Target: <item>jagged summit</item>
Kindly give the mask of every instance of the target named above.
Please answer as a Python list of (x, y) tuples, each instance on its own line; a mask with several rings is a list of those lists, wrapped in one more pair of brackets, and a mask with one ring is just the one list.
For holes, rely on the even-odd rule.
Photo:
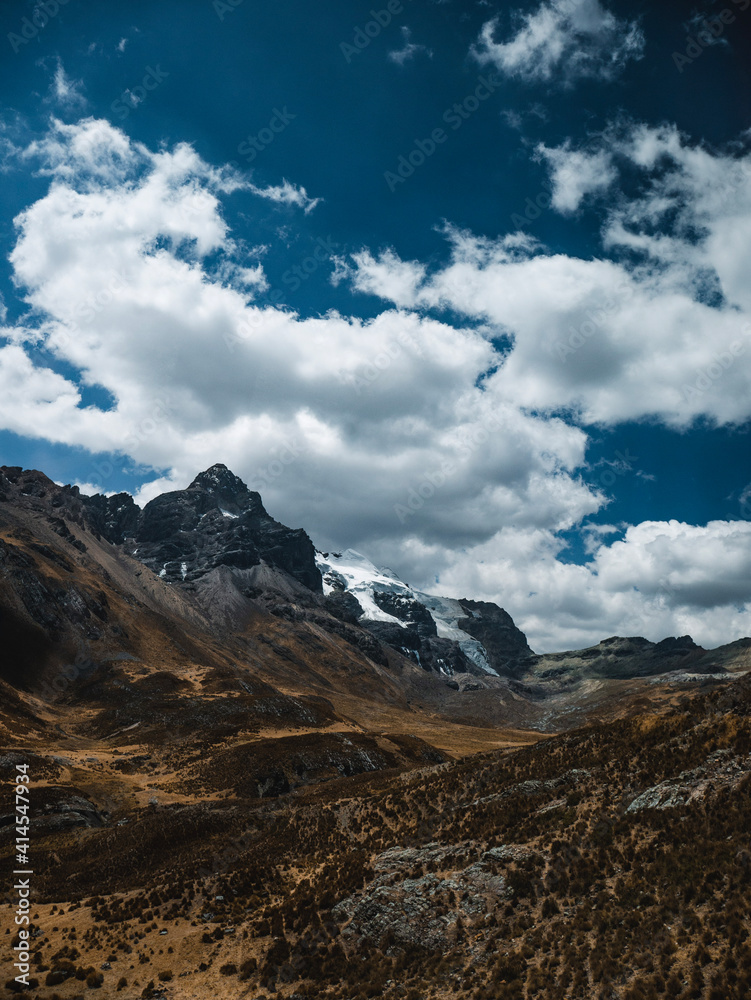
[(40, 472), (23, 470), (19, 467), (0, 467), (0, 503), (10, 491), (20, 496), (46, 501), (63, 516), (85, 527), (114, 545), (121, 545), (166, 582), (193, 584), (214, 570), (242, 571), (266, 567), (281, 571), (316, 594), (321, 592), (321, 575), (316, 565), (313, 544), (304, 530), (290, 528), (277, 521), (265, 510), (260, 494), (250, 490), (244, 482), (223, 464), (217, 464), (197, 475), (187, 489), (160, 494), (141, 509), (129, 494), (84, 496), (76, 487), (59, 487)]
[(222, 464), (215, 464), (208, 469), (196, 476), (188, 487), (188, 491), (200, 491), (210, 495), (216, 499), (218, 506), (233, 513), (239, 513), (251, 508), (257, 511), (264, 511), (260, 494), (250, 490), (245, 483), (226, 466)]
[(214, 488), (222, 489), (227, 485), (236, 488), (246, 488), (244, 482), (230, 470), (227, 466), (222, 463), (216, 463), (209, 468), (198, 474), (188, 488), (203, 488), (210, 491)]
[(247, 485), (224, 465), (217, 464), (198, 475), (187, 489), (162, 494), (148, 503), (142, 511), (133, 538), (135, 555), (161, 577), (171, 582), (196, 580), (223, 566), (236, 571), (249, 570), (262, 564), (283, 570), (310, 590), (321, 592), (321, 577), (316, 565), (313, 545), (304, 530), (288, 528), (270, 516), (264, 508), (260, 494), (248, 489)]

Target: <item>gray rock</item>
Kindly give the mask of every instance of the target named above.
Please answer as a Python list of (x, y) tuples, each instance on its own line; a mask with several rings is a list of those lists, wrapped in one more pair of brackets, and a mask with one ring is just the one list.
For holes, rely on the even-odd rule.
[(523, 632), (517, 627), (508, 613), (497, 605), (489, 602), (462, 599), (459, 603), (467, 613), (467, 617), (456, 622), (459, 628), (481, 642), (487, 654), (491, 666), (500, 676), (514, 676), (523, 672), (525, 660), (533, 653)]
[[(490, 849), (467, 865), (467, 857), (477, 853), (477, 847), (471, 842), (454, 845), (432, 843), (420, 848), (393, 848), (379, 855), (374, 862), (375, 879), (362, 891), (340, 902), (333, 910), (335, 918), (344, 925), (342, 933), (350, 936), (357, 935), (377, 942), (390, 934), (399, 945), (418, 945), (436, 951), (447, 947), (456, 933), (459, 919), (479, 917), (493, 909), (510, 895), (505, 876), (499, 868), (511, 861), (524, 860), (533, 854), (529, 849), (513, 845)], [(436, 869), (424, 874), (424, 866)]]
[(664, 781), (642, 792), (628, 806), (625, 812), (633, 814), (648, 809), (669, 809), (678, 808), (704, 798), (712, 792), (724, 787), (735, 790), (741, 782), (751, 771), (751, 755), (745, 758), (736, 757), (730, 750), (719, 750), (709, 756), (702, 766), (680, 773), (677, 778)]
[(144, 507), (133, 530), (134, 555), (165, 580), (174, 583), (192, 582), (219, 567), (244, 570), (264, 563), (283, 570), (308, 589), (317, 593), (322, 593), (321, 575), (315, 561), (315, 548), (303, 529), (291, 529), (274, 520), (265, 510), (259, 494), (248, 489), (246, 485), (223, 465), (216, 465), (197, 476), (187, 489), (159, 495)]

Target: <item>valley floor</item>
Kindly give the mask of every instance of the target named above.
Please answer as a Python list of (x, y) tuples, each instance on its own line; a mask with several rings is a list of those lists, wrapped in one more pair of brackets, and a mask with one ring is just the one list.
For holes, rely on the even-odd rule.
[[(646, 714), (535, 741), (528, 734), (466, 733), (382, 730), (366, 732), (360, 726), (286, 727), (226, 739), (210, 750), (177, 742), (155, 746), (122, 731), (115, 741), (83, 736), (85, 718), (50, 751), (30, 732), (26, 741), (0, 750), (4, 775), (28, 762), (32, 813), (30, 857), (33, 861), (31, 997), (48, 1000), (93, 996), (231, 1000), (239, 998), (470, 1000), (644, 1000), (656, 997), (745, 1000), (751, 995), (751, 799), (751, 679), (745, 677), (721, 689), (687, 698), (660, 714)], [(1, 995), (13, 997), (14, 905), (2, 905)], [(15, 830), (8, 815), (0, 829), (3, 870), (12, 871)]]

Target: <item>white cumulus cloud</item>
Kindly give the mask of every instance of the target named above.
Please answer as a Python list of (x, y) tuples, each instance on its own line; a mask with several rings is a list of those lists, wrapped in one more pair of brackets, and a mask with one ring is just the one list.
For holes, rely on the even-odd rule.
[(462, 554), (413, 542), (408, 546), (416, 576), (430, 565), (440, 567), (439, 580), (426, 580), (429, 591), (456, 597), (472, 596), (501, 603), (530, 637), (536, 651), (582, 648), (610, 635), (641, 635), (655, 642), (669, 635), (690, 635), (708, 649), (749, 634), (751, 624), (751, 524), (744, 521), (717, 521), (701, 527), (673, 521), (644, 523), (628, 527), (622, 539), (607, 543), (604, 531), (587, 564), (577, 565), (560, 561), (563, 544), (552, 532), (540, 529), (504, 530)]
[[(5, 332), (13, 342), (2, 361), (21, 388), (5, 416), (12, 429), (99, 451), (124, 453), (140, 464), (172, 471), (157, 487), (186, 484), (199, 469), (221, 460), (259, 487), (280, 513), (307, 508), (310, 525), (334, 540), (337, 532), (364, 532), (374, 537), (404, 530), (396, 509), (415, 487), (448, 462), (455, 468), (444, 487), (442, 501), (425, 514), (425, 532), (438, 538), (454, 520), (457, 537), (482, 537), (501, 518), (569, 527), (603, 501), (579, 480), (575, 470), (583, 463), (587, 435), (563, 422), (536, 418), (477, 386), (498, 358), (486, 335), (405, 310), (389, 307), (369, 321), (336, 313), (304, 320), (291, 312), (253, 303), (252, 295), (265, 281), (260, 264), (237, 275), (233, 241), (221, 213), (221, 196), (242, 184), (234, 174), (208, 166), (185, 144), (155, 154), (106, 123), (85, 121), (73, 127), (55, 122), (49, 135), (25, 153), (53, 178), (49, 191), (16, 219), (18, 239), (11, 256), (15, 278), (37, 320)], [(82, 383), (106, 387), (116, 404), (106, 411), (80, 406), (78, 385), (33, 361), (25, 349), (31, 344), (76, 367)], [(460, 525), (451, 511), (470, 503), (476, 512), (471, 524)], [(81, 479), (96, 483), (95, 470)]]
[(49, 100), (68, 110), (75, 110), (80, 111), (87, 103), (86, 99), (83, 94), (83, 81), (73, 79), (67, 75), (61, 61), (58, 58), (50, 91)]
[[(674, 427), (687, 427), (700, 417), (721, 424), (741, 423), (751, 418), (751, 286), (744, 249), (751, 239), (751, 154), (745, 141), (723, 152), (692, 145), (673, 128), (632, 125), (620, 135), (606, 135), (582, 151), (565, 145), (541, 151), (552, 169), (552, 205), (562, 211), (574, 211), (586, 193), (592, 198), (615, 185), (616, 196), (603, 205), (603, 255), (589, 259), (550, 253), (523, 234), (492, 241), (448, 228), (452, 251), (450, 262), (430, 272), (419, 262), (402, 261), (392, 250), (356, 254), (350, 265), (353, 287), (410, 309), (453, 310), (469, 319), (485, 322), (512, 344), (501, 367), (486, 383), (487, 389), (534, 411), (571, 411), (584, 422), (609, 424), (655, 416)], [(616, 191), (622, 167), (639, 177), (640, 189), (629, 199)]]
[(427, 56), (432, 58), (432, 51), (425, 46), (411, 41), (412, 35), (411, 30), (406, 26), (401, 27), (402, 41), (402, 48), (388, 51), (388, 58), (392, 61), (401, 66), (421, 52), (425, 52)]
[(586, 196), (595, 193), (602, 194), (617, 180), (618, 174), (608, 150), (600, 149), (593, 152), (571, 149), (570, 144), (555, 148), (549, 148), (540, 143), (537, 151), (539, 157), (546, 161), (550, 170), (553, 189), (552, 204), (554, 208), (564, 213), (577, 211)]
[(479, 63), (495, 65), (504, 74), (530, 82), (558, 79), (568, 83), (580, 78), (612, 79), (621, 72), (629, 60), (641, 58), (644, 47), (644, 36), (637, 22), (620, 20), (597, 0), (545, 0), (533, 12), (523, 15), (517, 13), (518, 31), (505, 41), (496, 41), (500, 20), (497, 16), (484, 24), (478, 40), (472, 48), (472, 55)]

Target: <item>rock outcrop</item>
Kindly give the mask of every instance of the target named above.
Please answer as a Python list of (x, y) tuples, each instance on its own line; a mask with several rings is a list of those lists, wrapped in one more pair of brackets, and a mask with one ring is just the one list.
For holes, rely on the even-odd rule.
[(360, 625), (366, 628), (381, 642), (397, 650), (427, 671), (453, 676), (459, 674), (513, 678), (523, 671), (525, 662), (534, 655), (523, 632), (518, 629), (507, 611), (492, 603), (434, 597), (411, 588), (390, 570), (378, 568), (363, 555), (351, 549), (341, 553), (318, 553), (318, 563), (323, 575), (323, 584), (327, 599), (343, 604), (345, 598), (349, 600), (348, 610), (356, 615)]
[(677, 778), (664, 781), (644, 791), (633, 800), (626, 809), (627, 813), (635, 813), (650, 809), (665, 810), (685, 806), (702, 799), (722, 788), (737, 789), (741, 782), (751, 774), (751, 756), (744, 758), (736, 756), (731, 750), (723, 749), (715, 752), (708, 757), (704, 764), (696, 768), (682, 772)]
[(702, 674), (720, 670), (725, 659), (732, 670), (745, 651), (745, 640), (710, 652), (697, 645), (689, 635), (680, 637), (670, 637), (655, 643), (643, 637), (612, 637), (602, 640), (598, 645), (584, 649), (528, 657), (526, 662), (527, 678), (549, 686), (566, 685), (586, 679), (620, 679), (658, 676), (674, 671)]
[(446, 846), (431, 842), (422, 848), (392, 848), (377, 857), (374, 864), (375, 878), (359, 893), (340, 902), (333, 910), (335, 918), (344, 926), (343, 935), (351, 937), (365, 938), (376, 944), (392, 938), (397, 945), (419, 946), (435, 952), (444, 949), (455, 939), (460, 922), (471, 922), (497, 910), (499, 904), (515, 895), (507, 877), (506, 868), (510, 863), (527, 860), (533, 853), (524, 847), (498, 847), (478, 853), (473, 843)]

